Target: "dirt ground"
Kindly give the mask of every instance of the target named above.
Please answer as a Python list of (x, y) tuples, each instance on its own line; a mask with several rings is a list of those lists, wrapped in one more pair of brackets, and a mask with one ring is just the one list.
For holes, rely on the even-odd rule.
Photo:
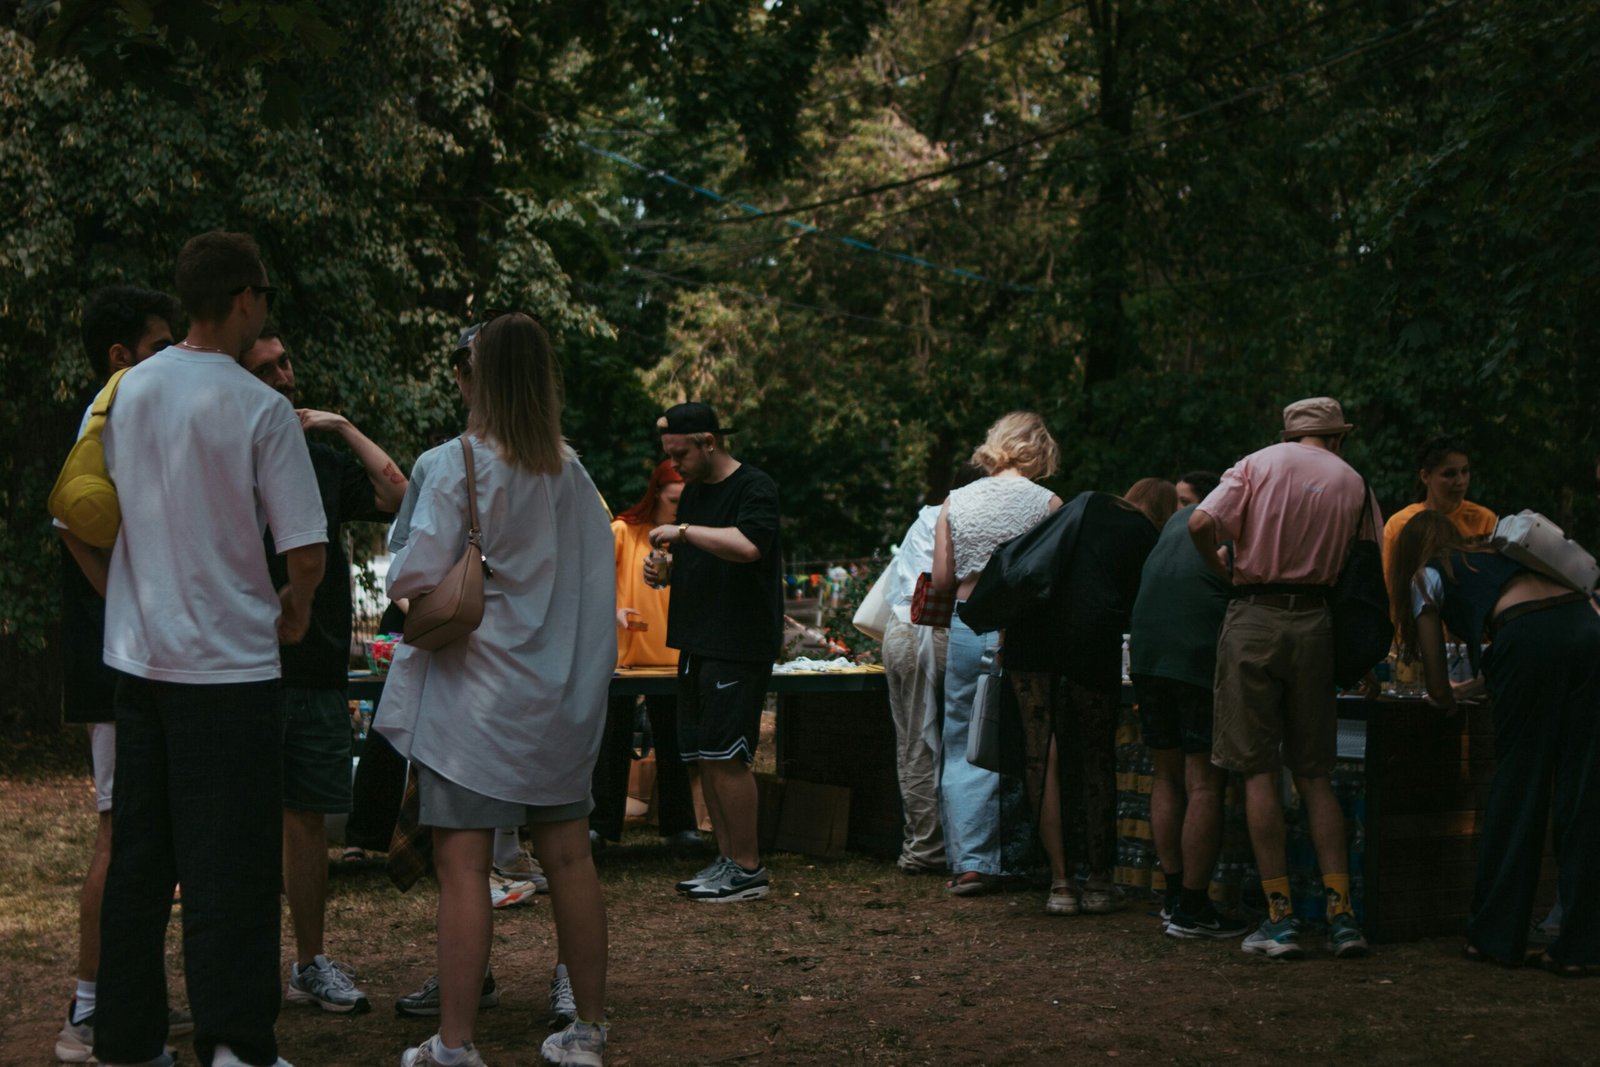
[[(1275, 963), (1242, 955), (1235, 943), (1181, 943), (1162, 937), (1147, 904), (1104, 917), (1046, 918), (1041, 890), (952, 900), (938, 878), (903, 876), (889, 863), (858, 857), (823, 863), (784, 853), (769, 857), (774, 890), (764, 901), (721, 907), (680, 900), (671, 883), (700, 864), (668, 856), (645, 830), (600, 855), (611, 937), (608, 1064), (1050, 1064), (1138, 1060), (1151, 1062), (1580, 1063), (1600, 1061), (1600, 979), (1568, 981), (1531, 969), (1512, 971), (1465, 962), (1453, 939), (1380, 947), (1365, 961), (1335, 961), (1320, 951), (1302, 963)], [(88, 776), (48, 772), (0, 779), (0, 1065), (46, 1065), (71, 991), (76, 945), (76, 897), (94, 826)], [(286, 1004), (278, 1028), (283, 1056), (298, 1067), (390, 1064), (434, 1029), (429, 1022), (395, 1017), (393, 998), (416, 989), (433, 968), (433, 893), (429, 882), (399, 896), (376, 867), (334, 871), (328, 921), (331, 953), (354, 966), (374, 1011), (344, 1018)], [(537, 1064), (554, 943), (547, 899), (496, 913), (493, 964), (504, 999), (480, 1018), (477, 1042), (489, 1065)], [(168, 941), (172, 1002), (185, 1003), (174, 921)], [(195, 1063), (192, 1051), (180, 1045), (179, 1062)]]

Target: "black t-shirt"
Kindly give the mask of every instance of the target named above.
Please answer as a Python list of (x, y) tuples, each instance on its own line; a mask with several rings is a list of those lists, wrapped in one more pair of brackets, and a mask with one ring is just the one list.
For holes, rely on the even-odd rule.
[(718, 659), (772, 663), (780, 652), (783, 630), (782, 571), (778, 492), (774, 480), (749, 464), (741, 464), (730, 476), (715, 484), (686, 484), (678, 508), (678, 522), (713, 528), (736, 527), (761, 553), (761, 559), (750, 563), (729, 562), (687, 544), (672, 545), (671, 594), (666, 644), (685, 653)]
[[(314, 441), (308, 446), (328, 525), (325, 573), (313, 596), (309, 631), (300, 644), (280, 646), (282, 685), (300, 688), (343, 689), (346, 684), (350, 660), (353, 604), (349, 567), (339, 526), (350, 521), (386, 521), (394, 516), (376, 507), (373, 486), (363, 466), (352, 455)], [(280, 588), (288, 582), (286, 561), (276, 552), (270, 528), (264, 538), (274, 588)]]
[(83, 574), (64, 542), (60, 547), (60, 567), (63, 718), (67, 723), (101, 723), (115, 721), (113, 704), (117, 672), (103, 663), (105, 601)]

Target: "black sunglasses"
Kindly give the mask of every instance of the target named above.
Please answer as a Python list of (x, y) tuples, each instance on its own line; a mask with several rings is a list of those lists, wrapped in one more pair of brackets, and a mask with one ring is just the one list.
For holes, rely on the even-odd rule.
[(244, 285), (229, 292), (229, 296), (236, 296), (244, 292), (249, 291), (261, 294), (266, 300), (269, 311), (278, 288), (270, 285)]

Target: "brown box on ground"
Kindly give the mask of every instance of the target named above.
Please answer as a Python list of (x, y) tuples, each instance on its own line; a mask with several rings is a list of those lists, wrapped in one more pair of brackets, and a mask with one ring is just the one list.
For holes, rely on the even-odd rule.
[(653, 752), (640, 759), (631, 760), (630, 765), (626, 804), (625, 826), (634, 827), (657, 823), (656, 771), (655, 756)]
[(774, 849), (777, 841), (786, 780), (765, 772), (755, 774), (758, 796), (758, 848), (764, 852)]
[(843, 855), (848, 837), (850, 809), (850, 789), (846, 787), (825, 785), (788, 778), (784, 783), (781, 808), (774, 848), (819, 857), (835, 857)]

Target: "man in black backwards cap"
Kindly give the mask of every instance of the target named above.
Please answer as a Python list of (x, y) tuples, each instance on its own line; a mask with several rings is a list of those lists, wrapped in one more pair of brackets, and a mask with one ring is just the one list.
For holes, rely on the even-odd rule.
[(725, 435), (730, 433), (706, 404), (686, 403), (674, 406), (656, 421), (663, 449), (685, 481), (676, 524), (657, 527), (650, 534), (651, 544), (672, 554), (654, 554), (646, 564), (646, 578), (657, 585), (672, 581), (666, 644), (679, 650), (679, 744), (684, 761), (699, 763), (702, 787), (720, 854), (715, 862), (675, 887), (696, 902), (725, 903), (762, 898), (769, 890), (768, 874), (759, 861), (757, 841), (757, 790), (751, 768), (758, 742), (761, 716), (773, 664), (781, 646), (783, 626), (778, 490), (773, 480), (760, 470), (734, 459), (726, 450)]

